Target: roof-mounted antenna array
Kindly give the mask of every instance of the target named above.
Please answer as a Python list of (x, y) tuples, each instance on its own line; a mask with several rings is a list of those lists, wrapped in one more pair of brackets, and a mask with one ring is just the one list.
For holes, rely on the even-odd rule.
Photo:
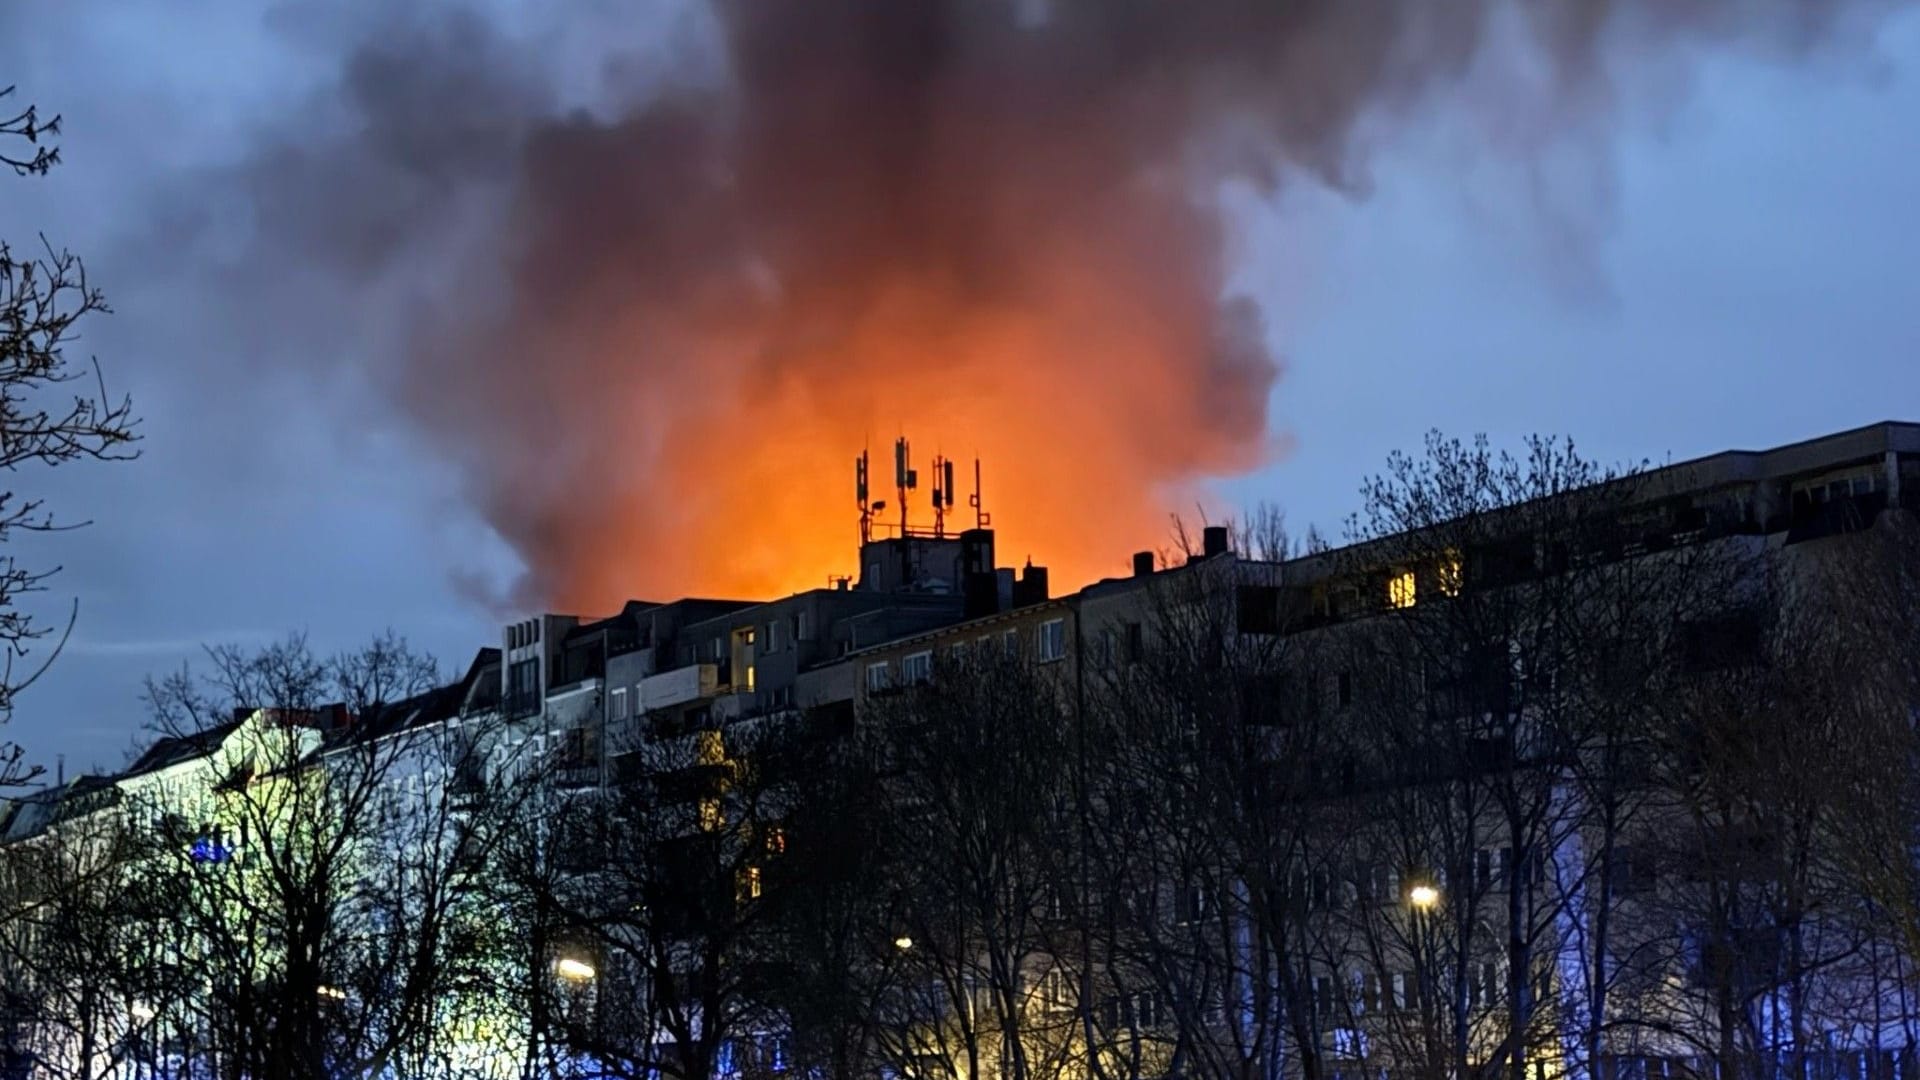
[[(932, 491), (933, 523), (931, 531), (922, 526), (917, 532), (911, 525), (909, 514), (909, 494), (918, 490), (918, 470), (912, 467), (910, 443), (904, 436), (895, 441), (894, 454), (895, 488), (899, 512), (898, 535), (944, 538), (957, 498), (956, 461), (939, 455), (934, 456)], [(877, 516), (888, 509), (887, 501), (872, 499), (872, 477), (870, 452), (864, 449), (855, 459), (856, 502), (859, 512), (860, 541), (864, 545), (873, 541)], [(991, 516), (984, 510), (981, 493), (981, 465), (977, 456), (974, 462), (974, 490), (967, 503), (975, 511), (975, 528), (988, 528)]]

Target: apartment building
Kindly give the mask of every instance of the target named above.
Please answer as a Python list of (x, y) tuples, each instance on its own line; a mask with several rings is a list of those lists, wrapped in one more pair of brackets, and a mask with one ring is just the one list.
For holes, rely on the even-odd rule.
[[(1732, 822), (1684, 822), (1672, 806), (1647, 810), (1636, 836), (1598, 837), (1585, 824), (1519, 840), (1491, 812), (1464, 817), (1446, 849), (1420, 858), (1390, 852), (1410, 837), (1353, 810), (1356, 805), (1412, 806), (1405, 793), (1448, 781), (1432, 742), (1397, 749), (1365, 744), (1385, 706), (1416, 674), (1358, 660), (1357, 645), (1403, 632), (1466, 589), (1532, 589), (1575, 569), (1680, 558), (1678, 553), (1716, 549), (1778, 553), (1787, 568), (1819, 557), (1879, 521), (1885, 512), (1920, 512), (1920, 424), (1885, 423), (1764, 451), (1734, 451), (1662, 467), (1620, 482), (1605, 525), (1575, 544), (1529, 532), (1526, 507), (1504, 507), (1477, 525), (1459, 547), (1388, 535), (1344, 548), (1263, 561), (1235, 551), (1228, 529), (1204, 529), (1199, 549), (1166, 561), (1141, 552), (1131, 574), (1052, 596), (1044, 568), (995, 566), (992, 531), (867, 538), (857, 579), (772, 600), (629, 601), (617, 614), (596, 618), (541, 613), (505, 626), (498, 645), (480, 649), (460, 680), (433, 695), (360, 719), (367, 738), (442, 731), (471, 745), (420, 783), (458, 801), (482, 796), (500, 775), (583, 795), (648, 784), (651, 813), (678, 816), (687, 851), (724, 828), (737, 752), (756, 732), (792, 719), (832, 715), (843, 725), (988, 664), (1016, 662), (1059, 687), (1065, 709), (1083, 710), (1093, 694), (1124, 692), (1130, 671), (1173, 648), (1193, 651), (1193, 670), (1226, 670), (1265, 649), (1235, 699), (1234, 722), (1274, 733), (1262, 744), (1286, 761), (1291, 748), (1311, 746), (1273, 796), (1303, 805), (1334, 841), (1304, 840), (1274, 887), (1313, 918), (1291, 923), (1310, 939), (1316, 958), (1277, 1005), (1313, 1014), (1308, 1027), (1334, 1072), (1378, 1073), (1437, 1022), (1419, 1011), (1436, 946), (1410, 930), (1447, 912), (1458, 936), (1471, 921), (1478, 945), (1463, 945), (1447, 974), (1465, 988), (1473, 1055), (1502, 1053), (1500, 1024), (1491, 1018), (1514, 987), (1502, 946), (1512, 914), (1498, 908), (1571, 909), (1596, 843), (1617, 844), (1605, 867), (1624, 893), (1674, 898), (1700, 883), (1634, 853), (1646, 833)], [(158, 743), (129, 770), (6, 802), (0, 820), (6, 845), (27, 844), (160, 776), (195, 775), (204, 802), (231, 776), (206, 766), (238, 735), (239, 726)], [(1474, 745), (1488, 769), (1512, 769), (1530, 720), (1546, 707), (1519, 676), (1500, 678), (1496, 701), (1443, 671), (1416, 673), (1427, 716), (1511, 715)], [(1587, 931), (1565, 916), (1528, 938), (1529, 978), (1550, 1041), (1569, 1041), (1586, 961), (1572, 948)], [(1107, 1030), (1160, 1025), (1174, 1006), (1161, 989), (1113, 985), (1041, 958), (1018, 976), (1049, 1009), (1073, 1009), (1083, 989), (1116, 1006)], [(1870, 983), (1860, 998), (1887, 1020), (1839, 1032), (1839, 1006), (1802, 1009), (1806, 1024), (1861, 1055), (1920, 1023), (1920, 1010), (1887, 999), (1882, 971), (1861, 974), (1836, 958), (1827, 968)], [(1710, 668), (1756, 640), (1739, 607), (1703, 614), (1663, 643)], [(1686, 1032), (1602, 1049), (1616, 1076), (1680, 1075), (1704, 1057)], [(1205, 890), (1170, 878), (1150, 884), (1159, 916), (1195, 926), (1203, 909), (1218, 912), (1232, 886)], [(1684, 968), (1705, 963), (1701, 944), (1671, 963), (1679, 988), (1642, 1029), (1704, 1024)], [(213, 859), (245, 847), (208, 814), (192, 838)], [(1592, 1049), (1528, 1047), (1535, 1075), (1549, 1078)], [(758, 855), (730, 869), (740, 903), (759, 898)], [(764, 825), (737, 843), (771, 852), (781, 840)], [(1778, 1015), (1779, 1004), (1756, 990), (1743, 1007)], [(315, 761), (339, 745), (316, 734)]]

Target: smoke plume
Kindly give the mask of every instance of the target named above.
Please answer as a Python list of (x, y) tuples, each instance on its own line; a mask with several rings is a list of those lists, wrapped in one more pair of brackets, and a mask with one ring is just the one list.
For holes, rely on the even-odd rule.
[[(893, 437), (909, 435), (923, 470), (932, 453), (979, 459), (1004, 558), (1031, 555), (1071, 584), (1123, 569), (1126, 553), (1166, 535), (1167, 513), (1192, 505), (1206, 481), (1258, 467), (1279, 445), (1266, 406), (1283, 368), (1255, 303), (1229, 294), (1223, 188), (1239, 182), (1266, 193), (1297, 179), (1359, 192), (1368, 144), (1420, 119), (1439, 99), (1472, 98), (1500, 131), (1606, 130), (1618, 91), (1617, 57), (1739, 47), (1797, 57), (1876, 9), (1826, 0), (1571, 0), (1533, 4), (1472, 0), (717, 0), (694, 16), (708, 48), (599, 67), (594, 74), (614, 105), (569, 110), (548, 62), (477, 15), (413, 21), (354, 47), (327, 108), (350, 134), (337, 144), (285, 139), (251, 166), (258, 245), (342, 280), (387, 282), (427, 273), (404, 341), (379, 374), (407, 419), (457, 468), (474, 506), (526, 562), (525, 602), (601, 611), (632, 595), (761, 594), (815, 586), (854, 567), (853, 455), (870, 446), (885, 489)], [(1522, 74), (1457, 95), (1493, 66)]]

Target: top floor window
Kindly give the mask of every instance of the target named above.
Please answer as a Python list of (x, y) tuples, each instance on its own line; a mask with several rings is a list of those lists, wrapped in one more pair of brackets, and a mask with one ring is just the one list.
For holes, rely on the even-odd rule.
[(1053, 619), (1042, 623), (1037, 629), (1036, 638), (1037, 658), (1043, 663), (1062, 659), (1065, 655), (1064, 619)]
[(1387, 598), (1390, 607), (1397, 609), (1411, 608), (1416, 603), (1417, 591), (1416, 574), (1411, 570), (1395, 572), (1388, 580)]
[(908, 685), (929, 682), (932, 676), (932, 651), (922, 651), (904, 657), (901, 666), (903, 683)]
[(882, 661), (868, 665), (866, 675), (866, 688), (871, 692), (886, 690), (892, 685), (890, 663)]

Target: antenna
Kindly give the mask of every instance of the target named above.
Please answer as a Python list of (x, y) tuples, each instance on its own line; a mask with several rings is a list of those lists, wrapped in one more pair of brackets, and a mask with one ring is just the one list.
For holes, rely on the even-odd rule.
[(860, 513), (860, 541), (863, 546), (871, 540), (871, 511), (869, 503), (869, 453), (864, 449), (855, 461), (857, 503)]
[[(980, 459), (976, 457), (974, 463), (974, 492), (969, 499), (969, 506), (975, 510), (976, 516), (976, 528), (986, 529), (991, 523), (991, 515), (984, 510), (981, 491), (981, 468)], [(950, 462), (947, 468), (951, 469)]]
[(934, 517), (934, 534), (936, 538), (944, 538), (945, 516), (953, 508), (955, 495), (954, 464), (951, 459), (936, 455), (933, 461), (934, 479), (933, 497)]
[(905, 537), (908, 532), (908, 492), (917, 489), (917, 471), (910, 468), (910, 447), (907, 439), (903, 436), (896, 440), (895, 452), (896, 480), (901, 518), (900, 525), (900, 536)]

